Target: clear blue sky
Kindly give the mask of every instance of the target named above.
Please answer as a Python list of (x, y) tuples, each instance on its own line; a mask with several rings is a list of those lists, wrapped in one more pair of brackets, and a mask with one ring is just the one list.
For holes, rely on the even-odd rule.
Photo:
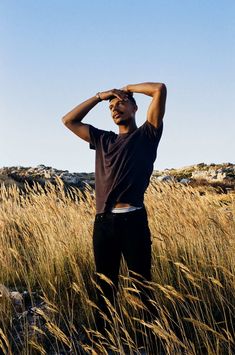
[[(109, 0), (90, 1), (60, 0), (1, 0), (0, 6), (0, 166), (34, 166), (42, 164), (73, 172), (94, 171), (94, 151), (89, 150), (88, 144), (77, 137), (63, 126), (61, 117), (79, 103), (100, 91), (146, 81), (166, 82), (168, 95), (164, 132), (159, 148), (155, 169), (185, 166), (201, 162), (210, 163), (234, 162), (235, 140), (235, 0), (179, 0), (148, 0), (144, 1), (128, 0), (113, 1)], [(84, 121), (102, 129), (118, 131), (110, 116), (107, 103), (102, 102), (90, 112)], [(137, 116), (137, 126), (144, 122), (150, 98), (137, 94), (136, 98), (139, 108)]]

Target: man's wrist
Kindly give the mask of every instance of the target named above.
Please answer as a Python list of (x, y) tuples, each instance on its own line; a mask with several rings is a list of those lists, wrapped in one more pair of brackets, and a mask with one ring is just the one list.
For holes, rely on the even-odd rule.
[(100, 96), (100, 92), (99, 92), (95, 95), (96, 97), (99, 101), (100, 103), (102, 100), (102, 98)]
[(122, 90), (126, 92), (130, 92), (129, 87), (129, 85), (127, 85), (123, 87)]

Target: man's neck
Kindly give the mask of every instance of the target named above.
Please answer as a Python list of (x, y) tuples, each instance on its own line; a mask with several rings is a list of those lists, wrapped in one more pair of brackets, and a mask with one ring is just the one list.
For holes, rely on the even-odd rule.
[(138, 128), (136, 124), (134, 124), (132, 125), (127, 126), (123, 125), (119, 126), (119, 134), (131, 133), (137, 129)]

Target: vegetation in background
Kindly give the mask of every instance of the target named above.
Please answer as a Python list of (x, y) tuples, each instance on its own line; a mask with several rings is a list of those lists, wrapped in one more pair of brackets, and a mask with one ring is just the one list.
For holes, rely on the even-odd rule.
[[(235, 238), (234, 214), (235, 204), (234, 194), (218, 195), (206, 191), (203, 195), (195, 188), (176, 183), (161, 183), (153, 180), (146, 193), (145, 200), (153, 242), (152, 281), (148, 286), (155, 315), (144, 317), (146, 310), (138, 295), (140, 286), (136, 280), (128, 276), (125, 264), (122, 265), (120, 280), (120, 291), (116, 308), (109, 306), (113, 321), (107, 320), (106, 336), (97, 332), (95, 322), (96, 302), (96, 287), (94, 279), (94, 263), (92, 249), (92, 231), (95, 212), (94, 196), (89, 186), (83, 193), (76, 189), (72, 189), (71, 197), (64, 189), (62, 182), (58, 179), (57, 187), (49, 183), (45, 189), (38, 184), (33, 187), (26, 187), (28, 194), (22, 194), (16, 186), (7, 188), (3, 186), (0, 191), (0, 285), (0, 349), (5, 354), (69, 354), (141, 354), (141, 348), (151, 355), (156, 353), (156, 348), (164, 354), (219, 354), (235, 354), (234, 328), (235, 320)], [(24, 302), (20, 310), (15, 307), (8, 294), (8, 290), (26, 292), (30, 298), (30, 310)]]

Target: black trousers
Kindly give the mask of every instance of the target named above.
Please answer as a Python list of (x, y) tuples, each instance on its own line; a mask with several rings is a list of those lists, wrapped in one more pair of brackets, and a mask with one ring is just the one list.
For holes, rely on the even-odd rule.
[(129, 270), (140, 275), (145, 280), (151, 281), (151, 239), (146, 210), (145, 207), (131, 212), (123, 213), (107, 213), (97, 214), (95, 218), (93, 233), (93, 243), (96, 271), (96, 272), (103, 274), (111, 280), (115, 287), (110, 287), (107, 282), (106, 282), (99, 278), (99, 284), (105, 296), (113, 303), (118, 286), (118, 277), (121, 258), (121, 255), (123, 255)]

